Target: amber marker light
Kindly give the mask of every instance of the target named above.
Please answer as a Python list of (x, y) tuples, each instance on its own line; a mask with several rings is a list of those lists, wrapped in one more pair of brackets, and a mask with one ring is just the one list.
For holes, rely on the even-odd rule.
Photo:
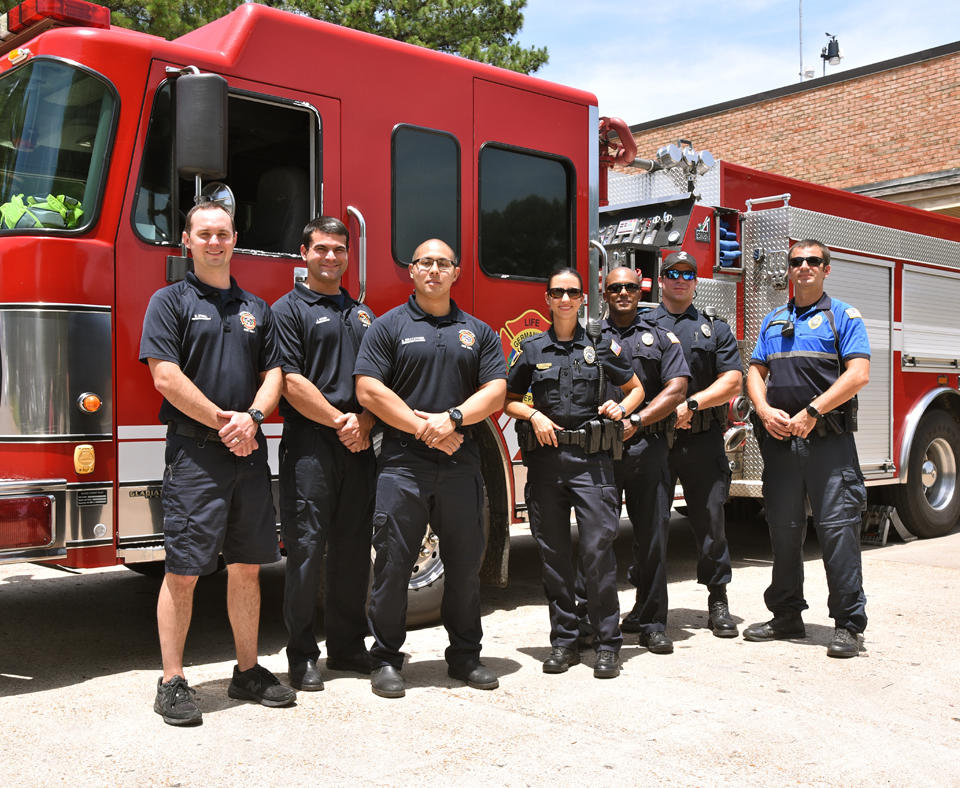
[(97, 394), (89, 392), (79, 395), (77, 403), (80, 410), (86, 413), (96, 413), (100, 408), (102, 403), (101, 399)]

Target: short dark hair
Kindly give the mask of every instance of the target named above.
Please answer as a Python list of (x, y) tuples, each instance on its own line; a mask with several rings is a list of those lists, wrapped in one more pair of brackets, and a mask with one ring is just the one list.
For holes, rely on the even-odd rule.
[(807, 239), (798, 241), (791, 246), (788, 251), (788, 260), (796, 248), (817, 247), (820, 251), (820, 256), (823, 258), (825, 267), (830, 265), (831, 257), (829, 249), (820, 241), (815, 239)]
[(198, 211), (211, 209), (220, 210), (227, 214), (230, 219), (231, 225), (231, 229), (236, 233), (236, 229), (233, 215), (222, 205), (214, 201), (208, 200), (203, 200), (195, 205), (187, 212), (185, 220), (184, 231), (189, 235), (191, 230), (193, 217)]
[(547, 280), (546, 289), (550, 288), (553, 279), (558, 276), (568, 274), (575, 276), (579, 283), (581, 291), (583, 288), (583, 280), (581, 274), (576, 269), (569, 267), (560, 267), (553, 270), (550, 274)]
[(348, 229), (343, 222), (336, 218), (331, 216), (321, 215), (308, 222), (304, 228), (301, 241), (301, 245), (308, 249), (312, 242), (312, 236), (314, 232), (320, 232), (326, 234), (343, 236), (345, 239), (345, 245), (349, 250), (349, 233)]

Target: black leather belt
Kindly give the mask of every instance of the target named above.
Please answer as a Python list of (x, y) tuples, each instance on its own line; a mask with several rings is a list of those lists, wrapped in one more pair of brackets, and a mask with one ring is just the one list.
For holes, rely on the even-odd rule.
[(172, 433), (197, 440), (202, 443), (209, 442), (221, 443), (218, 432), (186, 423), (172, 421), (167, 423), (168, 429), (168, 435)]

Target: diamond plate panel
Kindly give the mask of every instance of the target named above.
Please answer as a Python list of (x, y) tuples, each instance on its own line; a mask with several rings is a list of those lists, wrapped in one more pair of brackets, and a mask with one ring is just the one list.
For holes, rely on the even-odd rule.
[[(610, 171), (608, 175), (608, 200), (611, 207), (681, 198), (686, 198), (688, 193), (686, 173), (678, 168), (663, 170), (652, 173)], [(720, 163), (696, 180), (696, 190), (701, 196), (700, 202), (707, 205), (715, 206), (719, 205), (720, 193)]]
[(796, 208), (789, 208), (789, 236), (795, 239), (816, 238), (831, 246), (839, 247), (845, 250), (873, 254), (910, 262), (934, 262), (939, 265), (960, 268), (960, 243), (896, 229)]
[(708, 306), (714, 307), (719, 315), (735, 329), (736, 325), (737, 291), (737, 283), (713, 279), (699, 278), (697, 282), (694, 299), (694, 304), (699, 311)]

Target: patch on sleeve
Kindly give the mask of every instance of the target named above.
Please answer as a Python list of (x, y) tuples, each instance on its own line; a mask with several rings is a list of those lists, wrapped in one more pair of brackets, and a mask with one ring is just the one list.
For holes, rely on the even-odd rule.
[(862, 319), (862, 316), (858, 309), (851, 307), (845, 310), (847, 316), (851, 319)]
[(672, 331), (667, 331), (666, 334), (669, 339), (671, 343), (678, 344), (681, 342), (676, 335)]
[(622, 350), (621, 346), (617, 343), (615, 339), (611, 339), (610, 348), (614, 355), (619, 356)]

